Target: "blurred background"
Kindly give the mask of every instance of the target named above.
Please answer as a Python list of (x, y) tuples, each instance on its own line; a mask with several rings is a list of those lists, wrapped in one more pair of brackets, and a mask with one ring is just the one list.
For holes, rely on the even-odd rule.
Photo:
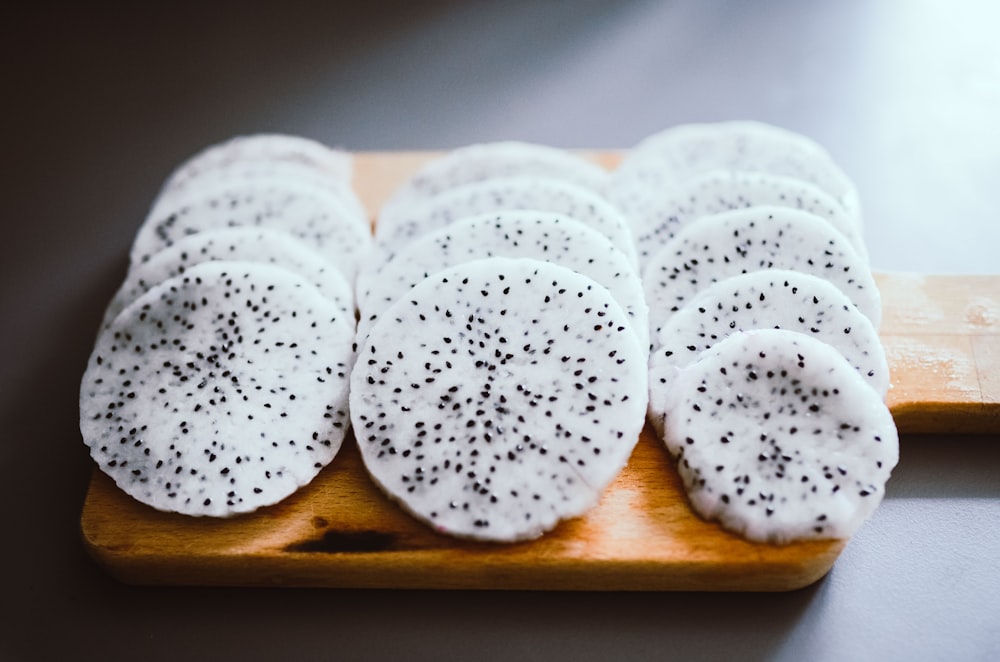
[(208, 3), (38, 3), (5, 10), (0, 35), (3, 75), (3, 230), (0, 296), (4, 313), (0, 506), (6, 528), (2, 550), (6, 601), (15, 614), (0, 621), (0, 659), (68, 659), (69, 653), (115, 659), (323, 657), (441, 659), (662, 657), (828, 659), (993, 659), (1000, 657), (1000, 492), (998, 439), (909, 439), (885, 504), (819, 585), (787, 595), (562, 594), (146, 589), (118, 585), (89, 561), (79, 541), (78, 518), (91, 465), (76, 426), (78, 385), (102, 310), (124, 273), (128, 246), (161, 182), (176, 164), (199, 149), (236, 134), (266, 131), (300, 134), (351, 150), (446, 149), (474, 142), (513, 138), (570, 148), (627, 148), (652, 132), (682, 123), (754, 118), (802, 132), (825, 145), (861, 190), (872, 263), (877, 271), (1000, 274), (1000, 214), (995, 199), (1000, 189), (1000, 4), (986, 0), (709, 1), (482, 1), (232, 2)]

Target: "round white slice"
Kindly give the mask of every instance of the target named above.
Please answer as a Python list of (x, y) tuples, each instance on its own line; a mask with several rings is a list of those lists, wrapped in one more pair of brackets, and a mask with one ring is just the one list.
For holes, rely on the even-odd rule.
[(102, 326), (107, 326), (123, 308), (160, 282), (183, 273), (193, 265), (211, 261), (239, 261), (262, 262), (285, 268), (302, 276), (319, 289), (321, 293), (335, 304), (342, 319), (354, 330), (354, 290), (339, 269), (303, 242), (284, 232), (251, 226), (243, 226), (205, 231), (183, 236), (170, 246), (154, 254), (146, 261), (135, 264), (107, 307)]
[(357, 195), (348, 183), (332, 178), (300, 163), (257, 159), (248, 159), (225, 164), (218, 167), (205, 170), (186, 180), (184, 185), (167, 188), (158, 195), (147, 214), (147, 219), (161, 219), (177, 210), (224, 190), (233, 189), (243, 190), (282, 187), (286, 188), (293, 187), (297, 190), (312, 189), (325, 197), (335, 199), (345, 219), (349, 219), (360, 227), (370, 230), (368, 215)]
[(608, 173), (601, 167), (584, 159), (573, 152), (545, 145), (515, 141), (501, 141), (467, 145), (428, 162), (398, 187), (384, 204), (378, 215), (378, 225), (393, 226), (408, 207), (457, 186), (498, 177), (522, 176), (529, 177), (554, 177), (575, 183), (599, 192), (604, 192), (608, 182)]
[(881, 301), (878, 289), (868, 265), (843, 236), (822, 219), (810, 213), (783, 207), (760, 206), (730, 211), (700, 218), (681, 229), (676, 236), (654, 255), (643, 274), (654, 351), (660, 327), (695, 294), (715, 282), (738, 274), (772, 268), (793, 270), (818, 276), (831, 282), (847, 295), (858, 309), (878, 328), (881, 317)]
[(375, 236), (376, 247), (382, 252), (391, 254), (420, 235), (444, 227), (457, 220), (485, 213), (504, 210), (532, 210), (557, 213), (576, 219), (606, 236), (623, 252), (628, 255), (634, 267), (638, 269), (634, 243), (630, 228), (623, 215), (602, 196), (591, 189), (569, 181), (551, 177), (515, 176), (494, 178), (462, 185), (446, 190), (431, 198), (404, 210), (397, 217), (377, 226)]
[(360, 313), (357, 337), (364, 338), (371, 326), (397, 299), (406, 297), (408, 291), (427, 276), (462, 262), (491, 257), (527, 257), (560, 264), (592, 278), (610, 291), (627, 315), (627, 320), (643, 347), (649, 347), (648, 315), (641, 281), (627, 257), (605, 236), (574, 219), (551, 213), (521, 210), (495, 212), (467, 218), (417, 238), (388, 261), (372, 280), (366, 296), (359, 297)]
[(656, 429), (662, 430), (662, 419), (665, 413), (666, 394), (680, 371), (717, 343), (738, 332), (759, 329), (781, 328), (802, 333), (827, 343), (837, 349), (882, 399), (889, 389), (889, 370), (886, 355), (877, 332), (868, 318), (861, 314), (846, 295), (828, 281), (810, 274), (778, 269), (768, 269), (739, 275), (716, 282), (696, 295), (671, 317), (661, 329), (657, 341), (658, 349), (650, 356), (650, 419)]
[(714, 170), (655, 193), (641, 217), (635, 218), (636, 242), (643, 265), (686, 224), (700, 217), (730, 210), (763, 205), (788, 207), (812, 213), (826, 220), (847, 239), (860, 255), (866, 259), (868, 255), (860, 225), (833, 197), (815, 185), (797, 178), (761, 172), (748, 172), (724, 170)]
[(810, 138), (798, 133), (765, 123), (753, 121), (728, 121), (715, 123), (681, 124), (649, 136), (627, 152), (612, 179), (612, 198), (629, 215), (642, 210), (651, 194), (712, 170), (719, 169), (760, 172), (793, 177), (815, 184), (836, 199), (860, 225), (862, 217), (859, 198), (854, 184), (839, 167), (826, 149)]
[(191, 515), (228, 516), (276, 503), (310, 481), (335, 456), (349, 427), (348, 404), (349, 373), (353, 364), (353, 337), (335, 305), (304, 279), (286, 270), (266, 264), (242, 262), (206, 262), (156, 286), (124, 309), (98, 338), (82, 380), (80, 395), (80, 426), (83, 438), (98, 466), (132, 497), (157, 509)]
[(764, 330), (735, 334), (718, 343), (678, 374), (667, 393), (664, 441), (674, 458), (694, 510), (706, 519), (719, 521), (723, 527), (754, 541), (780, 543), (804, 539), (849, 538), (882, 501), (885, 485), (898, 461), (898, 435), (889, 409), (847, 360), (832, 346), (802, 334), (785, 330)]
[(555, 264), (526, 259), (493, 258), (465, 263), (427, 278), (381, 317), (362, 346), (351, 379), (351, 414), (364, 464), (378, 485), (412, 514), (444, 534), (494, 541), (533, 539), (563, 520), (585, 514), (624, 465), (639, 437), (646, 404), (646, 370), (643, 349), (625, 323), (624, 313), (607, 290), (585, 276)]
[(249, 162), (273, 162), (294, 164), (313, 171), (321, 177), (347, 183), (351, 180), (353, 166), (351, 157), (347, 152), (333, 149), (317, 141), (302, 136), (272, 133), (263, 133), (236, 136), (210, 146), (189, 157), (174, 170), (164, 184), (163, 191), (184, 187), (207, 172)]
[(372, 238), (368, 224), (353, 213), (337, 197), (322, 189), (286, 178), (263, 177), (257, 180), (218, 180), (211, 185), (200, 186), (171, 206), (156, 206), (136, 234), (129, 256), (133, 265), (147, 261), (156, 253), (168, 247), (185, 236), (208, 230), (232, 227), (261, 227), (285, 232), (304, 242), (333, 263), (352, 284), (360, 265), (370, 250)]

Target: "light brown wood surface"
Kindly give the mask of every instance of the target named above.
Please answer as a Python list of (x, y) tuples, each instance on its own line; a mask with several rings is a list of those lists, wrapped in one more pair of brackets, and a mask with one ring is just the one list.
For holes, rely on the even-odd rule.
[[(161, 513), (130, 499), (96, 468), (82, 509), (81, 526), (84, 542), (91, 555), (114, 576), (128, 583), (193, 585), (598, 590), (788, 590), (808, 585), (828, 573), (847, 541), (829, 540), (778, 546), (749, 543), (692, 514), (666, 451), (646, 426), (627, 466), (587, 516), (567, 521), (537, 541), (508, 545), (472, 543), (441, 536), (408, 516), (381, 493), (367, 477), (352, 437), (334, 461), (309, 485), (281, 503), (249, 515), (222, 520)], [(888, 354), (893, 384), (887, 400), (902, 433), (1000, 433), (1000, 276), (942, 276), (907, 274), (877, 274), (885, 309), (881, 333)], [(434, 153), (367, 153), (356, 155), (356, 189), (372, 211), (400, 181)], [(618, 159), (614, 152), (591, 152), (587, 155), (609, 167)], [(905, 463), (905, 439), (900, 453)]]

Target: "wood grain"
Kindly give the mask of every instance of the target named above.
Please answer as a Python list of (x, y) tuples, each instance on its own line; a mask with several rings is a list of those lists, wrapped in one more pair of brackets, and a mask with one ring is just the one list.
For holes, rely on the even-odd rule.
[(996, 433), (1000, 428), (1000, 276), (952, 276), (891, 273), (876, 275), (883, 298), (883, 321), (880, 332), (890, 364), (892, 387), (886, 399), (901, 432), (926, 433)]
[[(778, 546), (749, 543), (692, 514), (678, 476), (662, 446), (647, 425), (627, 466), (587, 516), (567, 521), (537, 541), (508, 545), (480, 544), (443, 537), (408, 516), (380, 492), (367, 477), (352, 437), (334, 461), (309, 485), (281, 503), (249, 515), (222, 520), (160, 513), (131, 499), (95, 468), (82, 510), (81, 529), (86, 549), (114, 576), (127, 583), (189, 585), (598, 590), (721, 590), (772, 591), (799, 588), (819, 579), (828, 572), (848, 541), (830, 540)], [(1000, 424), (1000, 276), (928, 276), (909, 274), (876, 274), (884, 302), (883, 340), (888, 352), (893, 385), (887, 399), (901, 432), (997, 433)], [(398, 183), (434, 153), (360, 153), (356, 159), (356, 187), (368, 209), (373, 211)], [(615, 152), (587, 152), (588, 156), (609, 167), (617, 161)]]

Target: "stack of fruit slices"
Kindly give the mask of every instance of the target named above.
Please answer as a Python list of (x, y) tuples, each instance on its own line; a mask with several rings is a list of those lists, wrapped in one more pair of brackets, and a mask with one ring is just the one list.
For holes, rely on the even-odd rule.
[(880, 296), (867, 261), (859, 199), (855, 188), (825, 149), (802, 135), (756, 122), (680, 125), (648, 137), (628, 152), (614, 174), (611, 195), (633, 224), (650, 314), (651, 349), (649, 419), (674, 458), (695, 512), (755, 541), (780, 542), (809, 538), (848, 538), (881, 501), (888, 475), (898, 460), (898, 435), (884, 400), (889, 385), (888, 364), (877, 331), (881, 315)]
[(565, 519), (586, 513), (626, 463), (639, 436), (647, 401), (648, 320), (630, 229), (622, 215), (603, 196), (608, 180), (607, 172), (569, 152), (531, 143), (485, 143), (458, 149), (424, 166), (397, 190), (383, 208), (376, 226), (375, 259), (359, 287), (359, 358), (351, 382), (351, 414), (363, 462), (377, 484), (411, 513), (441, 532), (460, 537), (507, 542), (535, 538)]
[(168, 178), (135, 236), (128, 275), (108, 306), (80, 388), (80, 429), (96, 463), (129, 495), (157, 509), (193, 515), (229, 516), (276, 503), (310, 481), (336, 455), (349, 428), (348, 388), (356, 326), (353, 280), (372, 243), (369, 223), (350, 185), (350, 158), (345, 154), (297, 136), (262, 134), (234, 138), (203, 150), (178, 167)]

